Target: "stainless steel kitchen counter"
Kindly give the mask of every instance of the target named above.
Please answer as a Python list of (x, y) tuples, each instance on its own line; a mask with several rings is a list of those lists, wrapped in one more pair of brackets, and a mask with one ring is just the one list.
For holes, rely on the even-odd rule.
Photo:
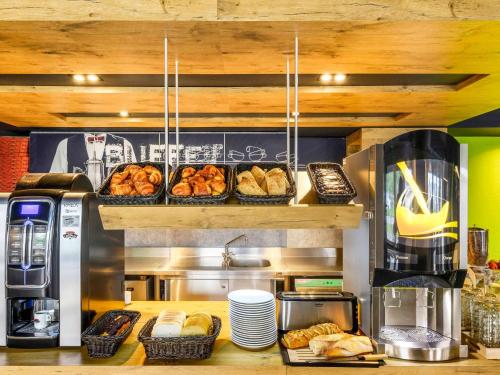
[(299, 276), (303, 275), (312, 276), (318, 275), (333, 276), (342, 276), (342, 266), (341, 259), (333, 257), (328, 258), (294, 257), (271, 258), (271, 267), (253, 268), (231, 268), (226, 270), (222, 266), (222, 258), (214, 257), (191, 257), (181, 258), (159, 257), (125, 257), (125, 273), (128, 275), (150, 275), (174, 277), (185, 277), (190, 278), (200, 274), (205, 278), (219, 278), (222, 276), (229, 279), (234, 278), (271, 278), (283, 276)]

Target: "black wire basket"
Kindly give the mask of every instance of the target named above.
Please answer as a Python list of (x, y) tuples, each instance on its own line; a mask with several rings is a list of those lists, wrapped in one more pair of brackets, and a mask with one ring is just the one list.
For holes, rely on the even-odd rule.
[(152, 337), (151, 334), (153, 327), (156, 322), (157, 317), (149, 320), (141, 330), (138, 336), (138, 340), (143, 344), (147, 358), (154, 360), (158, 359), (171, 361), (176, 360), (197, 359), (197, 360), (210, 358), (216, 339), (220, 332), (221, 328), (221, 319), (216, 316), (212, 316), (213, 327), (211, 332), (206, 336), (192, 336), (170, 337)]
[[(114, 168), (99, 189), (97, 193), (97, 198), (100, 204), (109, 205), (153, 205), (162, 203), (164, 201), (165, 193), (165, 185), (164, 181), (165, 175), (165, 167), (163, 163), (145, 162), (138, 162), (136, 163), (127, 163), (121, 164)], [(132, 164), (142, 167), (150, 165), (156, 167), (161, 171), (163, 179), (161, 184), (157, 186), (154, 194), (150, 195), (136, 195), (132, 196), (122, 195), (111, 195), (110, 185), (111, 179), (114, 173), (123, 171), (127, 166)], [(170, 165), (168, 170), (171, 170)]]
[[(232, 170), (231, 166), (223, 164), (213, 164), (207, 163), (205, 164), (183, 164), (176, 168), (169, 186), (167, 196), (168, 194), (169, 203), (174, 203), (180, 205), (217, 205), (224, 204), (229, 199), (232, 188)], [(212, 195), (206, 196), (180, 196), (172, 194), (172, 189), (177, 183), (181, 182), (182, 176), (182, 171), (184, 168), (191, 167), (198, 171), (202, 169), (206, 165), (212, 165), (218, 168), (224, 168), (224, 175), (226, 186), (225, 192), (219, 195), (213, 196)]]
[[(82, 333), (81, 337), (87, 348), (89, 357), (96, 358), (107, 358), (113, 356), (132, 331), (134, 326), (141, 316), (140, 312), (127, 310), (112, 310), (107, 312), (94, 322)], [(116, 318), (118, 315), (126, 315), (130, 317), (130, 326), (119, 335), (101, 336), (109, 322)]]
[[(295, 197), (296, 193), (296, 187), (291, 168), (286, 163), (243, 163), (236, 166), (233, 172), (233, 193), (240, 203), (240, 204), (251, 205), (288, 205), (291, 199)], [(237, 189), (238, 182), (237, 181), (237, 175), (244, 171), (251, 170), (252, 166), (257, 166), (266, 171), (270, 170), (274, 168), (279, 168), (285, 171), (290, 186), (285, 195), (268, 195), (264, 196), (254, 195), (247, 195), (240, 193)]]
[[(320, 204), (347, 204), (357, 195), (356, 190), (348, 178), (340, 164), (334, 163), (319, 162), (317, 163), (309, 163), (307, 166), (307, 172), (313, 188), (317, 195)], [(318, 171), (322, 168), (323, 172)]]

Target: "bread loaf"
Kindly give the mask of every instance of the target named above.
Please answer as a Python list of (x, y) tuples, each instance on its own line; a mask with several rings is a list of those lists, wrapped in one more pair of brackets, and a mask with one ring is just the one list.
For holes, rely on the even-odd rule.
[(310, 340), (317, 336), (324, 335), (328, 335), (336, 333), (344, 333), (336, 324), (332, 323), (323, 323), (321, 324), (315, 325), (307, 329), (305, 329), (290, 331), (283, 336), (282, 342), (284, 346), (290, 349), (295, 349), (305, 347), (309, 345)]
[(169, 337), (180, 336), (182, 328), (186, 319), (186, 313), (183, 311), (174, 311), (164, 310), (160, 312), (160, 313), (152, 330), (151, 337)]
[(349, 357), (373, 352), (373, 347), (370, 339), (366, 336), (359, 336), (347, 334), (337, 334), (331, 335), (317, 336), (310, 341), (309, 346), (315, 355), (321, 355), (329, 357)]
[(199, 312), (190, 315), (186, 320), (183, 327), (181, 331), (181, 336), (187, 336), (208, 335), (212, 328), (213, 322), (212, 324), (212, 319), (211, 315), (203, 312)]

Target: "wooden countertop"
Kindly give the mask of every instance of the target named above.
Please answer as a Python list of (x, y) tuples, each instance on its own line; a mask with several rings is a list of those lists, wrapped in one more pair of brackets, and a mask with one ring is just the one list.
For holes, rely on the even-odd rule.
[[(168, 302), (150, 301), (133, 303), (126, 308), (140, 311), (142, 316), (129, 337), (115, 355), (108, 359), (92, 359), (87, 356), (85, 348), (20, 349), (0, 348), (0, 374), (32, 375), (37, 372), (41, 374), (59, 374), (63, 373), (84, 375), (89, 374), (165, 374), (165, 365), (175, 366), (175, 375), (195, 375), (208, 374), (227, 375), (236, 374), (241, 375), (290, 374), (294, 375), (325, 374), (329, 373), (337, 375), (378, 373), (383, 374), (412, 374), (439, 375), (475, 373), (488, 374), (499, 374), (500, 362), (473, 358), (440, 363), (428, 363), (393, 360), (388, 360), (387, 365), (377, 369), (339, 368), (288, 367), (283, 365), (278, 345), (261, 352), (252, 352), (243, 350), (235, 346), (230, 340), (227, 302)], [(143, 347), (137, 340), (137, 335), (146, 321), (165, 308), (182, 309), (189, 313), (199, 310), (207, 311), (222, 318), (222, 327), (211, 358), (203, 361), (183, 361), (176, 364), (147, 360)]]

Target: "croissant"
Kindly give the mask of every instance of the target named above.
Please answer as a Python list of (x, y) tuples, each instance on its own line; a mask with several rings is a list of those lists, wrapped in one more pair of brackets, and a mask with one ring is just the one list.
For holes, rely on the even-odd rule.
[(214, 177), (213, 178), (214, 180), (225, 181), (225, 177), (223, 173), (222, 174), (218, 168), (217, 171)]
[(138, 165), (132, 164), (128, 165), (127, 166), (127, 167), (123, 170), (129, 172), (131, 176), (132, 176), (139, 171), (143, 169)]
[(209, 187), (207, 183), (201, 183), (197, 182), (193, 184), (193, 194), (196, 196), (202, 196), (211, 195), (211, 190), (210, 185)]
[(237, 182), (240, 183), (242, 182), (243, 178), (245, 178), (251, 181), (254, 180), (256, 183), (255, 178), (250, 171), (243, 171), (237, 175)]
[(153, 184), (149, 183), (151, 182), (138, 181), (134, 183), (134, 185), (137, 191), (140, 195), (151, 195), (153, 194), (155, 189)]
[(272, 169), (266, 173), (266, 176), (273, 176), (277, 175), (282, 177), (284, 180), (286, 186), (286, 190), (290, 188), (290, 184), (287, 178), (286, 173), (286, 172), (279, 168), (274, 168)]
[(246, 177), (243, 177), (240, 182), (237, 186), (238, 191), (243, 194), (248, 195), (256, 195), (263, 196), (268, 194), (258, 185), (253, 177), (251, 179)]
[(261, 185), (265, 178), (266, 173), (265, 172), (264, 170), (259, 167), (255, 165), (253, 165), (250, 171), (253, 176), (258, 184)]
[(133, 180), (134, 184), (137, 182), (148, 182), (148, 177), (145, 171), (143, 170), (141, 170), (137, 172), (132, 176), (132, 182)]
[(199, 175), (195, 175), (195, 176), (188, 178), (188, 180), (189, 184), (193, 185), (197, 183), (204, 183), (206, 182), (205, 178)]
[(197, 172), (199, 174), (204, 177), (208, 179), (211, 179), (220, 172), (215, 166), (211, 165), (205, 165), (202, 170)]
[(149, 175), (148, 179), (151, 184), (155, 185), (159, 185), (162, 181), (162, 175), (160, 170), (155, 167), (147, 165), (142, 169)]
[(111, 186), (111, 194), (114, 195), (130, 195), (130, 194), (132, 191), (132, 187), (128, 184), (119, 184)]
[(226, 188), (226, 183), (223, 181), (219, 181), (214, 179), (209, 182), (210, 187), (212, 191), (212, 195), (218, 195), (223, 194)]
[(182, 174), (181, 177), (183, 178), (187, 178), (195, 175), (196, 171), (194, 168), (190, 167), (187, 167), (182, 170)]
[(185, 182), (181, 182), (177, 184), (172, 188), (172, 193), (173, 195), (182, 196), (190, 196), (192, 193), (192, 189), (189, 183)]
[(122, 184), (122, 182), (124, 182), (129, 175), (129, 171), (126, 171), (126, 170), (122, 172), (117, 172), (113, 174), (111, 179), (110, 186), (112, 186)]
[(285, 195), (287, 190), (286, 183), (286, 177), (283, 175), (274, 174), (272, 175), (266, 175), (265, 178), (267, 189), (269, 195)]

